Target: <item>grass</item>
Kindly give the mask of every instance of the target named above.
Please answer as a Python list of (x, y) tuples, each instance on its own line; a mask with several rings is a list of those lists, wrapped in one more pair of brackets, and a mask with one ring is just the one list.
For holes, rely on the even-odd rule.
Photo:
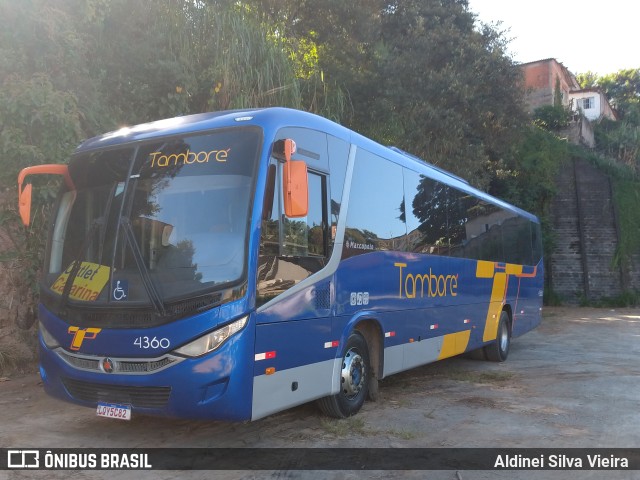
[(475, 383), (485, 383), (496, 384), (505, 383), (512, 379), (515, 375), (511, 372), (505, 371), (492, 371), (480, 372), (457, 369), (444, 369), (437, 375), (447, 379)]
[(612, 180), (614, 201), (616, 205), (620, 234), (618, 249), (618, 261), (627, 261), (632, 254), (636, 253), (640, 253), (640, 210), (637, 205), (640, 205), (640, 181), (629, 179), (622, 179), (613, 177)]
[(6, 370), (8, 370), (15, 366), (15, 359), (13, 355), (7, 352), (0, 351), (0, 376), (4, 374)]
[(640, 202), (640, 179), (635, 171), (628, 166), (594, 152), (589, 152), (579, 148), (575, 154), (592, 162), (602, 171), (609, 175), (612, 183), (613, 199), (616, 206), (620, 235), (618, 250), (615, 262), (628, 261), (632, 254), (640, 254), (640, 210), (638, 206)]
[(320, 420), (320, 425), (327, 433), (336, 437), (343, 438), (351, 435), (368, 436), (372, 436), (384, 434), (399, 438), (403, 440), (413, 440), (419, 435), (413, 431), (392, 429), (388, 430), (372, 430), (366, 427), (365, 420), (360, 416), (356, 415), (345, 419), (334, 419), (324, 418)]
[(320, 422), (321, 427), (328, 433), (337, 437), (345, 437), (352, 434), (358, 434), (363, 435), (367, 433), (364, 419), (359, 416), (354, 416), (344, 419), (323, 418)]

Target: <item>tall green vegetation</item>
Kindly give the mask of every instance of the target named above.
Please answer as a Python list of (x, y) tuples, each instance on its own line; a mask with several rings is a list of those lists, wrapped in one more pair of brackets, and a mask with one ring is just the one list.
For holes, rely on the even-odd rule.
[[(561, 156), (560, 147), (531, 125), (524, 109), (521, 70), (505, 52), (507, 39), (496, 27), (478, 24), (466, 0), (159, 0), (151, 2), (123, 0), (0, 0), (0, 126), (1, 186), (13, 187), (18, 170), (29, 164), (64, 162), (81, 139), (129, 124), (212, 110), (279, 105), (305, 109), (332, 118), (385, 144), (393, 144), (464, 177), (476, 185), (543, 215), (548, 207), (554, 160)], [(39, 213), (25, 239), (15, 214), (15, 189), (10, 192), (0, 226), (17, 238), (12, 257), (7, 251), (2, 258), (30, 265), (17, 270), (35, 272), (41, 244), (46, 205), (51, 203), (51, 188), (41, 189)], [(31, 286), (34, 272), (24, 282)]]
[(597, 87), (603, 91), (615, 109), (618, 117), (617, 121), (602, 119), (595, 127), (596, 150), (600, 157), (590, 158), (608, 172), (612, 180), (614, 199), (617, 208), (620, 234), (617, 259), (623, 266), (628, 263), (632, 255), (640, 255), (640, 180), (640, 68), (621, 70), (615, 73), (599, 76), (589, 72), (577, 76), (582, 88)]
[(597, 148), (602, 154), (628, 167), (637, 174), (640, 174), (640, 68), (623, 70), (603, 76), (598, 76), (589, 72), (577, 76), (578, 80), (583, 88), (596, 87), (603, 91), (615, 109), (618, 117), (618, 121), (604, 119), (596, 125), (595, 132)]
[(603, 91), (616, 110), (621, 119), (633, 117), (637, 120), (638, 111), (635, 107), (640, 106), (640, 68), (634, 69), (624, 69), (617, 72), (599, 76), (591, 72), (577, 75), (577, 79), (582, 88), (597, 87)]
[[(570, 157), (570, 149), (566, 140), (558, 137), (557, 132), (539, 117), (535, 117), (532, 124), (522, 129), (522, 136), (513, 146), (514, 152), (497, 171), (491, 185), (492, 193), (537, 215), (542, 225), (544, 255), (546, 272), (552, 272), (549, 263), (556, 244), (556, 240), (552, 222), (553, 216), (552, 206), (556, 191), (557, 174), (567, 164)], [(545, 303), (554, 302), (553, 292), (548, 287), (545, 291)], [(561, 107), (549, 107), (553, 109), (565, 110)], [(542, 113), (546, 119), (546, 108)]]
[(628, 167), (637, 174), (640, 174), (640, 125), (633, 121), (627, 119), (617, 122), (607, 119), (603, 119), (595, 130), (595, 135), (597, 148), (602, 154), (619, 162), (619, 163)]
[[(470, 179), (476, 185), (487, 189), (498, 166), (512, 155), (512, 148), (528, 118), (524, 115), (520, 69), (505, 53), (506, 42), (503, 33), (487, 25), (478, 25), (465, 0), (355, 0), (349, 3), (332, 0), (232, 0), (133, 2), (122, 0), (26, 0), (19, 2), (0, 1), (1, 80), (4, 86), (30, 84), (36, 77), (51, 90), (45, 101), (66, 101), (64, 108), (53, 106), (66, 127), (53, 129), (57, 137), (47, 140), (48, 161), (63, 161), (76, 140), (120, 126), (180, 114), (222, 109), (280, 105), (304, 108), (333, 118), (384, 143), (394, 144)], [(12, 166), (4, 172), (11, 178), (24, 163), (43, 161), (33, 158), (12, 162), (15, 145), (23, 146), (25, 138), (5, 138), (5, 160)], [(15, 89), (0, 99), (0, 114), (7, 116), (17, 108), (29, 118), (30, 114), (15, 103)]]
[(551, 203), (556, 192), (556, 178), (560, 168), (564, 166), (570, 157), (569, 147), (566, 140), (559, 138), (551, 132), (535, 124), (523, 129), (521, 138), (514, 146), (516, 153), (497, 171), (492, 183), (491, 188), (494, 194), (506, 199), (526, 210), (534, 212), (546, 221), (550, 221), (551, 210)]
[(183, 114), (228, 109), (280, 105), (301, 108), (300, 88), (293, 67), (277, 38), (267, 36), (252, 13), (235, 5), (227, 6), (194, 2), (132, 2), (115, 0), (109, 3), (109, 16), (98, 27), (97, 36), (101, 47), (93, 68), (104, 71), (102, 81), (111, 101), (111, 106), (115, 116), (133, 123)]
[[(512, 153), (512, 146), (520, 134), (520, 128), (528, 122), (524, 111), (520, 68), (505, 54), (506, 40), (502, 33), (490, 26), (477, 24), (466, 0), (406, 0), (402, 1), (358, 0), (343, 2), (332, 0), (271, 0), (263, 11), (269, 23), (278, 24), (286, 37), (318, 46), (318, 66), (329, 81), (335, 82), (348, 92), (351, 106), (342, 122), (384, 144), (393, 144), (469, 179), (478, 187), (487, 188), (498, 165)], [(248, 2), (256, 5), (266, 3), (256, 0)]]
[[(617, 174), (612, 180), (613, 185), (614, 199), (616, 203), (618, 212), (618, 219), (621, 232), (621, 236), (618, 247), (618, 253), (619, 261), (623, 262), (627, 262), (631, 255), (637, 254), (640, 255), (640, 207), (640, 181), (631, 179)], [(634, 287), (640, 290), (639, 286)]]
[[(19, 169), (30, 165), (65, 162), (81, 139), (128, 124), (133, 124), (172, 116), (213, 110), (278, 105), (302, 108), (302, 87), (282, 40), (261, 28), (259, 15), (237, 2), (196, 2), (173, 0), (150, 2), (119, 0), (23, 0), (16, 2), (1, 0), (0, 6), (0, 157), (3, 167), (0, 171), (0, 183), (10, 194), (2, 197), (3, 205), (0, 226), (6, 237), (0, 256), (5, 272), (15, 272), (10, 277), (23, 302), (29, 302), (39, 267), (48, 205), (52, 203), (53, 185), (44, 184), (34, 195), (34, 219), (28, 231), (17, 225), (15, 183)], [(331, 103), (332, 91), (322, 87), (319, 73), (311, 72), (305, 80), (317, 86), (328, 100), (314, 105), (321, 114), (325, 105), (331, 105), (331, 114), (340, 117), (339, 102)]]

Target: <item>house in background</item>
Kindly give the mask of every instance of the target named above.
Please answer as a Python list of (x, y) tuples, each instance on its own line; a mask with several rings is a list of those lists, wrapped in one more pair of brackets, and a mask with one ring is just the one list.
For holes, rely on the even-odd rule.
[(616, 115), (611, 106), (608, 100), (602, 91), (596, 88), (588, 88), (570, 92), (571, 106), (572, 110), (580, 110), (589, 121), (598, 121), (603, 118), (607, 118), (611, 120), (617, 120)]
[(521, 65), (524, 74), (525, 86), (525, 96), (528, 107), (531, 113), (538, 108), (547, 105), (554, 106), (557, 94), (561, 104), (566, 107), (570, 107), (570, 92), (581, 89), (574, 75), (563, 65), (555, 59), (551, 58), (527, 63)]
[(604, 117), (616, 121), (616, 115), (603, 92), (595, 88), (582, 89), (578, 83), (576, 77), (564, 65), (553, 58), (549, 58), (532, 62), (521, 64), (524, 77), (526, 103), (531, 114), (536, 109), (545, 105), (554, 106), (557, 102), (574, 113), (573, 120), (566, 133), (571, 142), (585, 145), (591, 148), (595, 147), (595, 142), (591, 122), (598, 121)]

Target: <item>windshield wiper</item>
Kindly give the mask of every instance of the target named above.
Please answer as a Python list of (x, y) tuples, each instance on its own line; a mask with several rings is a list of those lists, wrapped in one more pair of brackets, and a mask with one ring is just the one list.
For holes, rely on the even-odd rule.
[(149, 271), (144, 263), (144, 260), (135, 237), (132, 227), (128, 218), (122, 217), (120, 223), (125, 232), (126, 238), (131, 248), (135, 262), (141, 276), (143, 285), (152, 304), (159, 315), (164, 316), (167, 314), (161, 297), (150, 275)]

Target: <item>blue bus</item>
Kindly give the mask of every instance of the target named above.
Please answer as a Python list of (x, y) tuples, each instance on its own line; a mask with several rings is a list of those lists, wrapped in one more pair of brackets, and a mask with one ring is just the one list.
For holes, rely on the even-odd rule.
[(511, 340), (540, 324), (543, 289), (543, 270), (540, 222), (535, 216), (477, 190), (462, 179), (395, 148), (386, 147), (319, 116), (282, 107), (191, 115), (127, 128), (87, 140), (78, 147), (67, 165), (39, 165), (22, 170), (18, 179), (20, 213), (26, 226), (30, 221), (31, 185), (25, 177), (36, 174), (58, 174), (64, 178), (52, 219), (40, 290), (39, 325), (40, 374), (47, 392), (58, 398), (96, 409), (99, 416), (128, 419), (134, 414), (241, 421), (257, 419), (315, 399), (323, 412), (338, 419), (356, 414), (367, 398), (376, 400), (379, 380), (398, 372), (467, 352), (497, 362), (506, 360)]

